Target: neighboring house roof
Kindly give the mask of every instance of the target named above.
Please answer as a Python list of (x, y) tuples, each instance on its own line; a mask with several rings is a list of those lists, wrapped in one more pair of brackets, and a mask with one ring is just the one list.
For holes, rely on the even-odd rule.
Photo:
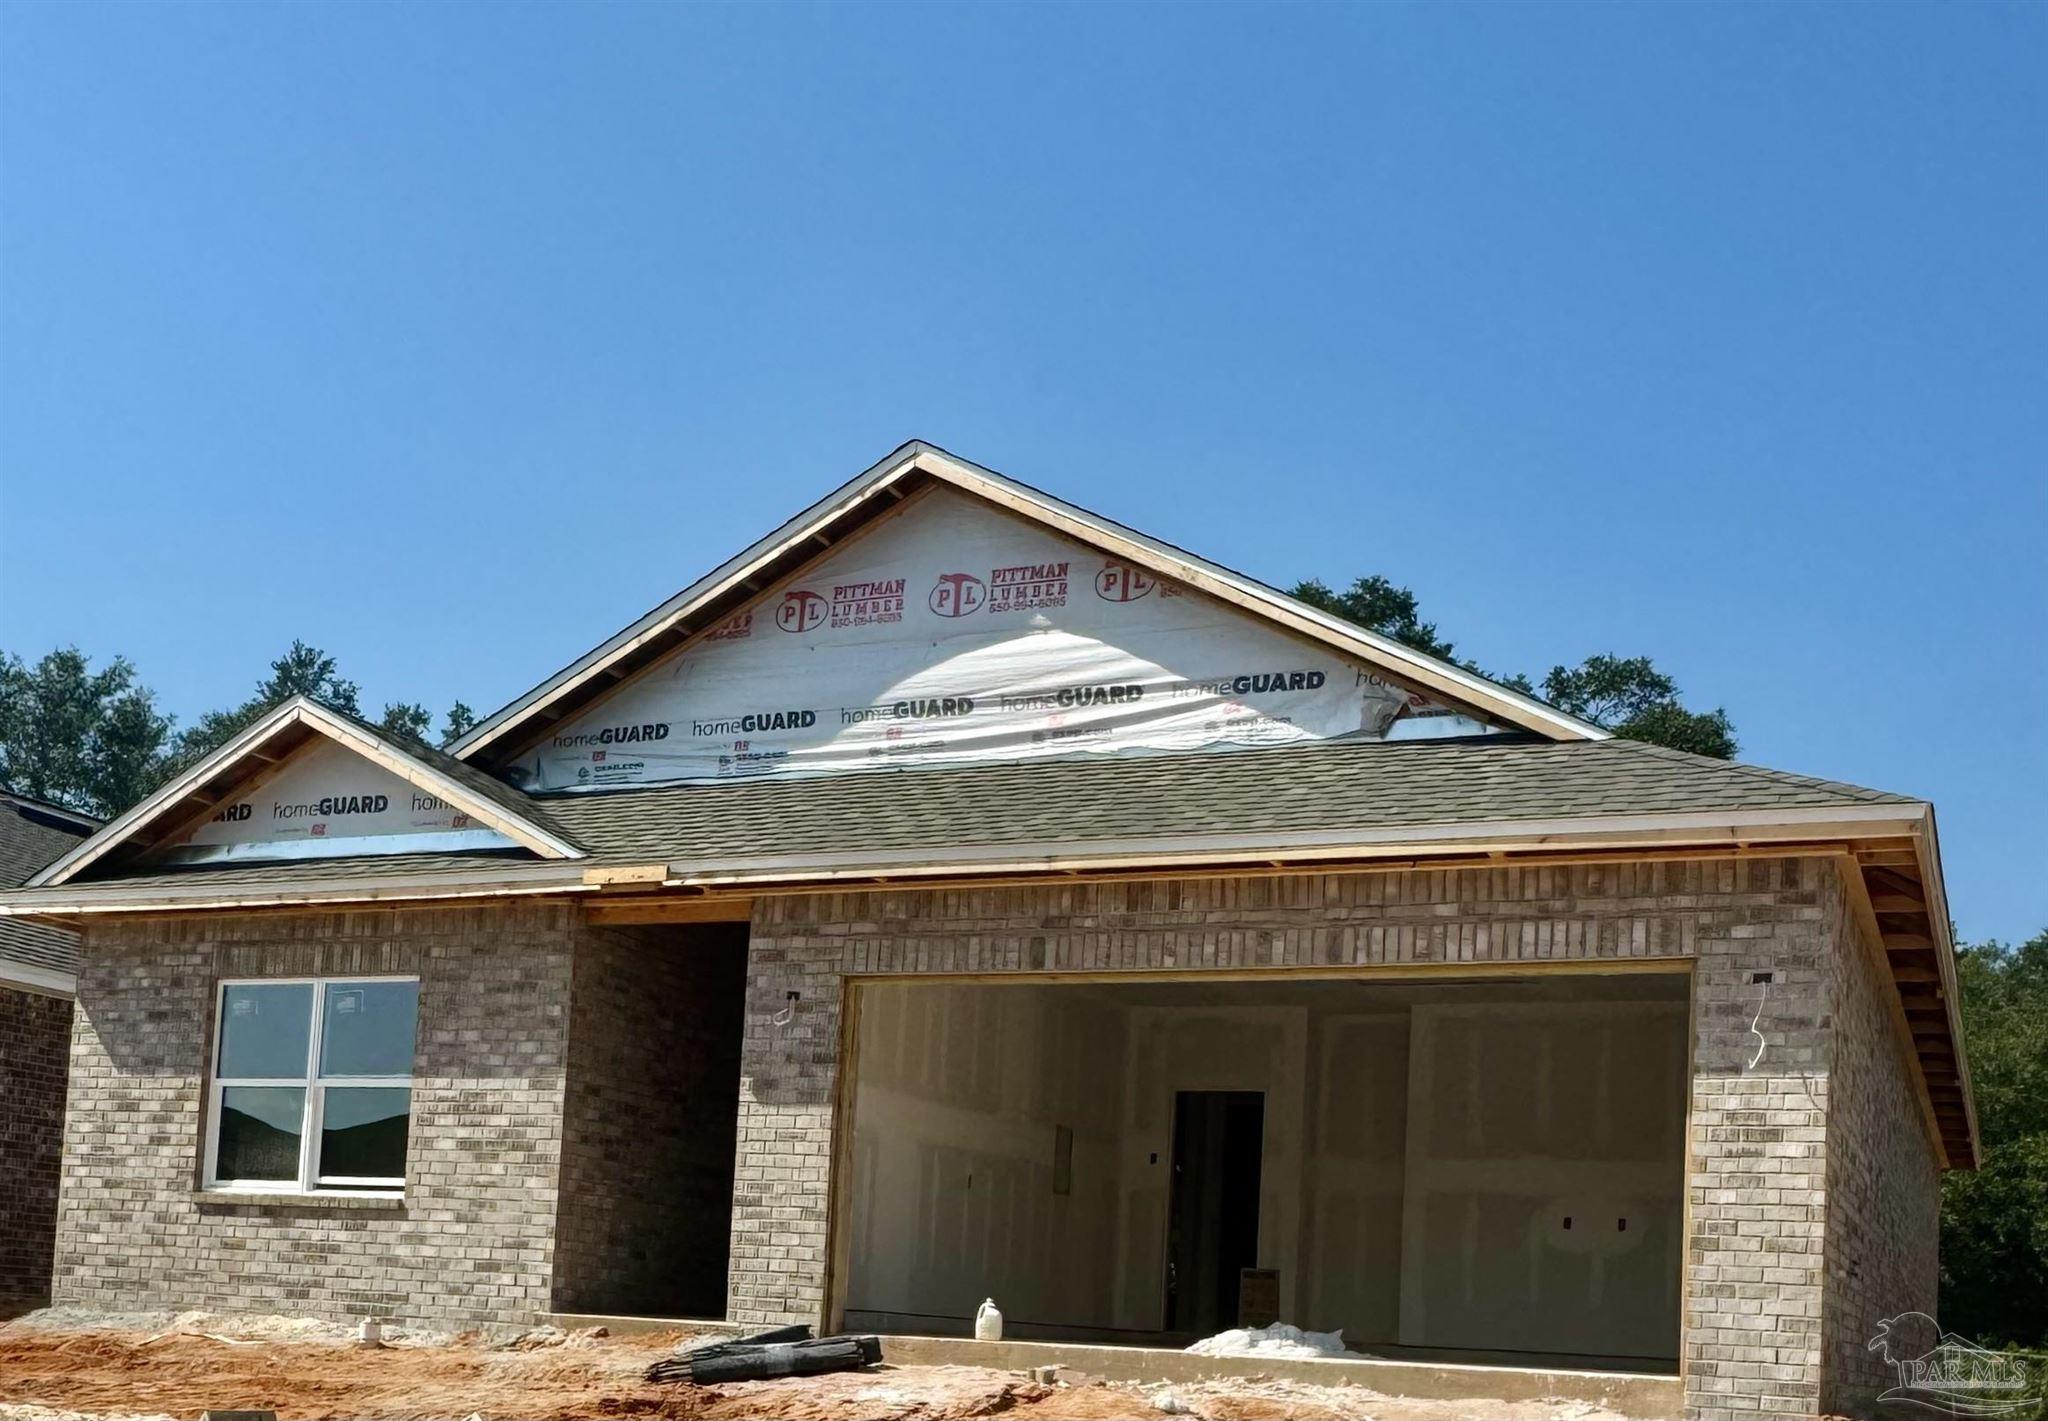
[(937, 480), (1138, 567), (1182, 583), (1252, 615), (1481, 712), (1482, 717), (1559, 740), (1602, 739), (1608, 732), (1517, 691), (1308, 605), (1262, 583), (915, 439), (471, 729), (452, 749), (459, 758), (498, 764), (542, 730), (786, 581), (889, 511), (910, 493)]
[(586, 869), (661, 863), (683, 878), (711, 880), (732, 874), (797, 879), (846, 871), (936, 873), (1019, 856), (1082, 858), (1142, 846), (1146, 855), (1256, 857), (1306, 849), (1324, 852), (1453, 839), (1514, 841), (1627, 819), (1637, 830), (1703, 837), (1734, 824), (1799, 826), (1908, 818), (1925, 806), (1912, 798), (1619, 740), (1568, 742), (1492, 736), (1452, 741), (1387, 742), (1359, 739), (1243, 750), (1146, 755), (1080, 755), (1050, 760), (662, 786), (537, 797), (506, 789), (526, 816), (548, 822), (586, 850), (572, 865), (489, 853), (399, 855), (263, 864), (130, 870), (76, 887), (190, 894), (261, 889), (262, 884), (495, 879), (580, 882)]
[(279, 768), (317, 739), (337, 744), (416, 787), (469, 813), (478, 821), (543, 859), (581, 858), (582, 849), (550, 821), (545, 811), (520, 792), (429, 747), (392, 737), (356, 718), (298, 695), (281, 704), (212, 753), (33, 876), (30, 888), (56, 887), (95, 869), (102, 877), (124, 860), (131, 860), (244, 790), (251, 782)]
[[(71, 850), (98, 826), (99, 821), (77, 811), (0, 790), (0, 888), (12, 889), (25, 883), (47, 864)], [(0, 918), (0, 985), (28, 985), (54, 991), (69, 991), (78, 961), (76, 936), (59, 928), (12, 918)]]

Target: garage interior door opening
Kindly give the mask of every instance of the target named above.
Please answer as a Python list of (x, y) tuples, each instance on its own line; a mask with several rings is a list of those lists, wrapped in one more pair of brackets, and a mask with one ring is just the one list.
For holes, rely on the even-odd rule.
[(1663, 971), (1394, 981), (1359, 978), (1108, 983), (869, 982), (858, 985), (840, 1303), (850, 1329), (965, 1336), (981, 1300), (993, 1297), (1016, 1338), (1177, 1347), (1232, 1327), (1284, 1321), (1315, 1331), (1342, 1330), (1347, 1347), (1371, 1355), (1674, 1370), (1680, 1331), (1684, 1147), (1690, 1039), (1687, 973)]

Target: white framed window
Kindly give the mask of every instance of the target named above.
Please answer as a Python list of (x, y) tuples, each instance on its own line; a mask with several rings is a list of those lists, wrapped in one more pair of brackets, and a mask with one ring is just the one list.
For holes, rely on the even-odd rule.
[(416, 977), (230, 979), (219, 983), (205, 1144), (204, 1185), (210, 1191), (396, 1193), (403, 1189), (409, 1128), (419, 985)]

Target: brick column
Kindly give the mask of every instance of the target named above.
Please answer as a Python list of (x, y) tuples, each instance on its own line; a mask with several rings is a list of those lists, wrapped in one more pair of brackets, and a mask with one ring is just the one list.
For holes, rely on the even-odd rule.
[(824, 1329), (835, 1095), (839, 1078), (841, 1003), (838, 939), (814, 944), (805, 938), (760, 934), (749, 951), (734, 1177), (727, 1315), (733, 1321), (770, 1325), (807, 1322)]
[[(1816, 859), (1730, 864), (1718, 868), (1752, 894), (1776, 889), (1775, 906), (1711, 911), (1700, 924), (1694, 992), (1695, 1031), (1687, 1175), (1688, 1229), (1682, 1356), (1687, 1416), (1700, 1421), (1749, 1421), (1760, 1416), (1816, 1416), (1820, 1396), (1825, 1201), (1829, 939), (1819, 892), (1832, 868)], [(1750, 1028), (1762, 1001), (1763, 1055), (1752, 1068), (1760, 1041)], [(1751, 979), (1758, 972), (1772, 973), (1767, 993)]]

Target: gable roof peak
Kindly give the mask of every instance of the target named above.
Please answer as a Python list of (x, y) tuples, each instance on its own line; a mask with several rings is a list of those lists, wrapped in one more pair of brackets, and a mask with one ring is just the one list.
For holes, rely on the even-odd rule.
[(52, 887), (68, 882), (123, 845), (151, 846), (224, 802), (264, 769), (279, 767), (315, 738), (334, 744), (468, 814), (483, 825), (544, 859), (582, 858), (584, 849), (564, 834), (521, 792), (426, 746), (401, 740), (362, 720), (299, 693), (279, 703), (206, 756), (35, 874), (27, 887)]
[(1606, 730), (1493, 681), (1299, 601), (1272, 587), (958, 456), (924, 439), (910, 439), (858, 475), (543, 682), (485, 718), (450, 748), (459, 760), (497, 761), (531, 741), (538, 726), (554, 722), (790, 578), (928, 483), (943, 483), (1123, 562), (1185, 584), (1238, 610), (1385, 671), (1397, 679), (1477, 710), (1488, 719), (1557, 740), (1604, 740)]

